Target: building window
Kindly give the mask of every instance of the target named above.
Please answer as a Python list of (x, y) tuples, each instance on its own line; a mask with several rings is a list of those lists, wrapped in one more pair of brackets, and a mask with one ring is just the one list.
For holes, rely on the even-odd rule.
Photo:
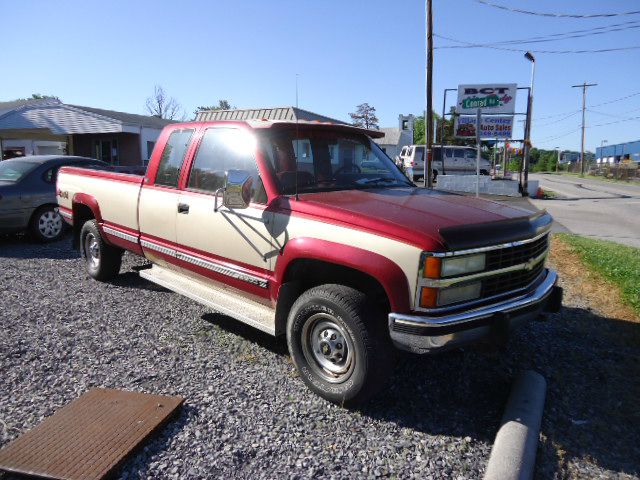
[(152, 153), (156, 142), (152, 141), (147, 141), (147, 159), (151, 159)]
[(403, 120), (402, 123), (402, 130), (408, 130), (408, 120)]

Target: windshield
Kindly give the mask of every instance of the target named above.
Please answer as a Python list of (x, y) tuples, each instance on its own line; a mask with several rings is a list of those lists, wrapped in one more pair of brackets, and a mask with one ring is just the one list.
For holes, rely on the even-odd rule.
[(30, 162), (12, 160), (0, 162), (0, 181), (17, 182), (26, 176), (30, 172), (36, 168), (38, 164)]
[(296, 156), (297, 160), (297, 181), (299, 194), (320, 191), (360, 189), (380, 187), (412, 186), (411, 182), (407, 179), (377, 145), (364, 135), (332, 130), (314, 129), (300, 129), (298, 137), (295, 129), (266, 132), (260, 136), (261, 147), (273, 170), (281, 194), (296, 194)]

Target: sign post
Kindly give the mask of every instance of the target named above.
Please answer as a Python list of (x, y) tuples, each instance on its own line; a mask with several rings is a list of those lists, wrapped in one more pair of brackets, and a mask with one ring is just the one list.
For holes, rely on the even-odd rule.
[[(480, 167), (480, 160), (481, 156), (480, 152), (481, 148), (481, 137), (480, 128), (477, 128), (476, 131), (476, 197), (479, 197), (479, 189)], [(481, 124), (481, 110), (479, 107), (476, 112), (476, 124), (479, 125)]]

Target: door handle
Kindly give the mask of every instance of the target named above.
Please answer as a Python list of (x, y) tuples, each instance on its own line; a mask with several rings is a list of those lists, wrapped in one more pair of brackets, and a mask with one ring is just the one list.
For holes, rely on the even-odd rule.
[(187, 214), (189, 213), (189, 204), (179, 203), (177, 209), (178, 207), (178, 213)]

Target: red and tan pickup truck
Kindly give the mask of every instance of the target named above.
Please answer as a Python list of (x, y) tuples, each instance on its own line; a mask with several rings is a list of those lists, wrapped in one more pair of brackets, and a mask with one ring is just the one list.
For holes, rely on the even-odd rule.
[(159, 138), (145, 176), (64, 167), (57, 177), (57, 196), (62, 217), (73, 226), (74, 245), (80, 249), (90, 276), (103, 282), (118, 275), (124, 250), (146, 257), (152, 265), (140, 271), (140, 276), (272, 335), (285, 335), (293, 361), (308, 388), (331, 401), (350, 406), (366, 399), (382, 387), (393, 369), (394, 347), (418, 353), (430, 353), (480, 341), (503, 341), (511, 326), (560, 308), (562, 294), (555, 272), (545, 268), (552, 219), (546, 212), (532, 213), (492, 202), (419, 188), (412, 184), (372, 140), (382, 133), (334, 123), (250, 120), (182, 123), (167, 126)]

